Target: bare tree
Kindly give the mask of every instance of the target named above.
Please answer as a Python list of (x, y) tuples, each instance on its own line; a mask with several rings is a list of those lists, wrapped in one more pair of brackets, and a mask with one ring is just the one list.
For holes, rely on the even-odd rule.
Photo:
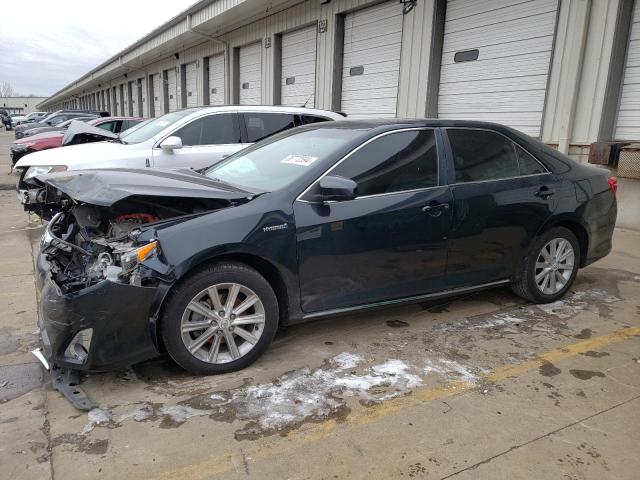
[(9, 97), (16, 96), (17, 94), (13, 87), (10, 83), (6, 82), (0, 82), (0, 97)]

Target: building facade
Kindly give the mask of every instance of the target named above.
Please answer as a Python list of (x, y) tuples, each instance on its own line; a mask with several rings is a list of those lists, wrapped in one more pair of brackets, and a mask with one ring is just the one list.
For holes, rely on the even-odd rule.
[[(50, 110), (66, 107), (106, 109), (113, 113), (153, 117), (181, 108), (202, 105), (243, 104), (304, 105), (343, 111), (350, 117), (429, 117), (489, 120), (512, 126), (551, 145), (581, 161), (587, 161), (593, 142), (640, 142), (640, 0), (203, 0), (41, 103), (40, 107)], [(640, 184), (632, 164), (628, 178), (620, 178), (620, 224), (640, 229)]]
[(5, 110), (9, 113), (14, 114), (27, 114), (34, 111), (38, 111), (37, 106), (45, 101), (48, 97), (33, 97), (35, 96), (19, 97), (0, 97), (0, 109)]

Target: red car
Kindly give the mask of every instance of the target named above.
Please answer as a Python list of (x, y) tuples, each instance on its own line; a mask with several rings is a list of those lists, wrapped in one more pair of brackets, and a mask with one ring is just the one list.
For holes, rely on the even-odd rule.
[[(10, 152), (13, 165), (23, 156), (30, 153), (52, 148), (58, 148), (62, 145), (66, 130), (46, 132), (28, 137), (15, 140), (10, 147)], [(143, 118), (133, 117), (99, 117), (86, 122), (87, 125), (94, 127), (116, 134), (126, 130), (143, 121)], [(96, 141), (103, 140), (93, 135), (94, 139), (84, 141)]]

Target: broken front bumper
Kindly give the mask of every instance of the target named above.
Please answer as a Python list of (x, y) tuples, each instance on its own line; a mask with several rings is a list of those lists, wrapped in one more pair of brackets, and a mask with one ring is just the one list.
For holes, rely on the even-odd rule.
[(91, 286), (69, 294), (64, 294), (52, 279), (49, 270), (49, 262), (41, 252), (37, 260), (37, 285), (39, 292), (38, 322), (44, 348), (44, 354), (50, 365), (84, 371), (107, 371), (128, 366), (159, 355), (152, 334), (150, 313), (156, 289), (152, 287), (144, 287), (121, 283), (105, 279)]

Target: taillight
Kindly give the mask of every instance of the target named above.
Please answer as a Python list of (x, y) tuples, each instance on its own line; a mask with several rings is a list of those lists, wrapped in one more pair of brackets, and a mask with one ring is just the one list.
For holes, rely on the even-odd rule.
[(617, 193), (617, 188), (618, 186), (616, 177), (611, 177), (608, 179), (608, 183), (614, 195)]

